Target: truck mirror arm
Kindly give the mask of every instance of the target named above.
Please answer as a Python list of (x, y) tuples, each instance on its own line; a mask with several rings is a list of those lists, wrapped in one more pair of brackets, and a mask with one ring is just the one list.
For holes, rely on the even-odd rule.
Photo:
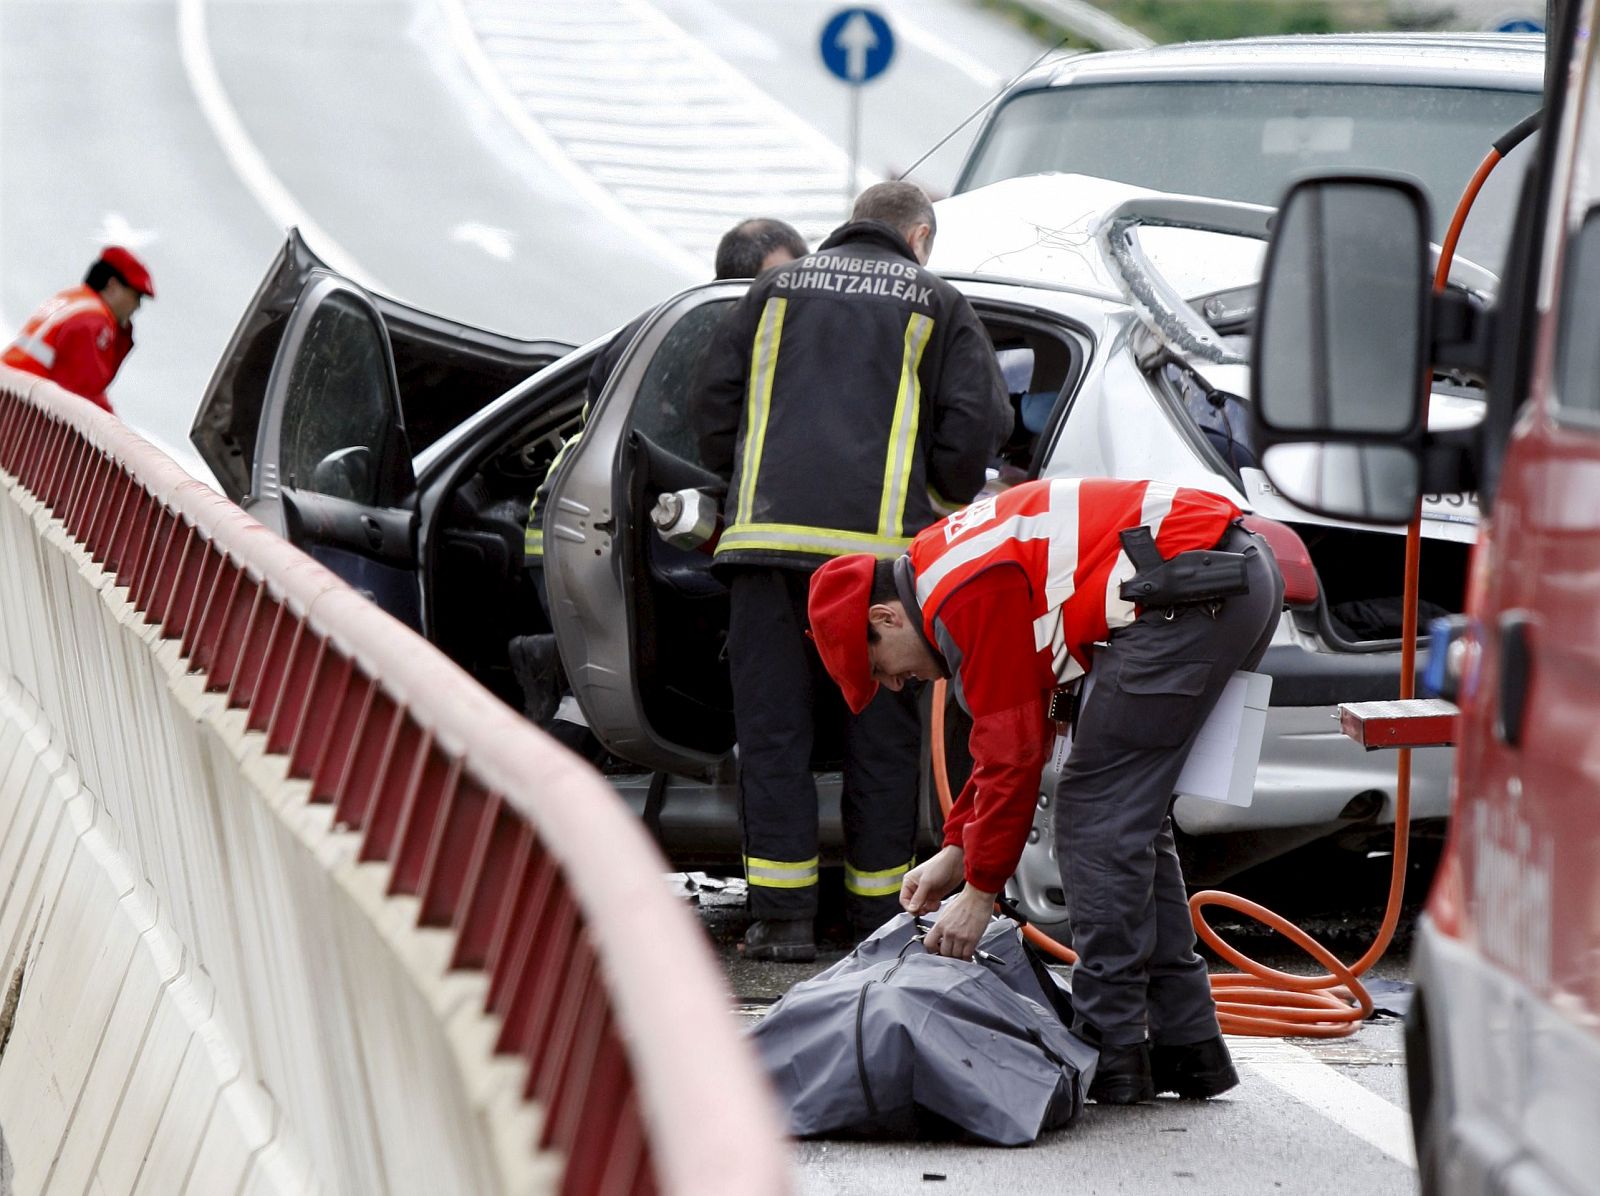
[(1451, 494), (1472, 492), (1478, 489), (1478, 462), (1481, 452), (1480, 438), (1483, 428), (1479, 425), (1425, 434), (1420, 457), (1420, 490), (1426, 494)]
[[(1434, 294), (1431, 305), (1430, 360), (1435, 368), (1460, 371), (1487, 380), (1494, 344), (1494, 311), (1472, 295), (1450, 290)], [(1425, 493), (1460, 493), (1478, 490), (1484, 424), (1471, 427), (1424, 433), (1419, 460), (1421, 489)]]
[(1432, 302), (1432, 334), (1429, 359), (1438, 367), (1459, 370), (1483, 377), (1488, 375), (1493, 341), (1493, 311), (1474, 297), (1460, 292), (1446, 290), (1434, 295)]

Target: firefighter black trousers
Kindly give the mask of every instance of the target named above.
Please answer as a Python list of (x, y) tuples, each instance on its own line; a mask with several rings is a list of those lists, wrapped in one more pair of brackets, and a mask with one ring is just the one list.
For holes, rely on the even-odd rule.
[(1199, 958), (1170, 818), (1174, 789), (1194, 740), (1234, 671), (1255, 667), (1266, 650), (1282, 606), (1283, 582), (1266, 542), (1232, 526), (1216, 547), (1247, 554), (1248, 593), (1226, 599), (1213, 615), (1203, 608), (1144, 611), (1134, 623), (1115, 630), (1094, 664), (1095, 681), (1074, 730), (1074, 743), (1056, 790), (1057, 848), (1079, 961), (1072, 976), (1076, 1029), (1081, 1035), (1108, 1045), (1129, 1045), (1149, 1038), (1160, 1045), (1192, 1045), (1220, 1032), (1204, 962)]
[(759, 919), (808, 919), (816, 917), (819, 844), (818, 797), (811, 768), (818, 720), (845, 719), (841, 811), (846, 851), (846, 909), (853, 925), (864, 932), (899, 912), (900, 883), (913, 861), (917, 817), (921, 728), (915, 691), (882, 689), (863, 713), (851, 719), (805, 631), (809, 570), (744, 566), (727, 570), (731, 604), (728, 649), (734, 701), (744, 851), (752, 914)]

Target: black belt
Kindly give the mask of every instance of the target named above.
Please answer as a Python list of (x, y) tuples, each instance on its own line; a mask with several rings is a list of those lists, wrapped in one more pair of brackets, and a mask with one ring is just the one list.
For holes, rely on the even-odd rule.
[[(1228, 597), (1249, 593), (1246, 553), (1226, 551), (1219, 547), (1182, 552), (1169, 559), (1162, 559), (1148, 526), (1141, 525), (1119, 533), (1124, 549), (1137, 572), (1120, 586), (1119, 593), (1123, 600), (1135, 603), (1145, 609), (1161, 609), (1172, 612), (1185, 607), (1209, 607), (1213, 612)], [(1230, 540), (1236, 525), (1230, 525), (1219, 539), (1218, 546)]]

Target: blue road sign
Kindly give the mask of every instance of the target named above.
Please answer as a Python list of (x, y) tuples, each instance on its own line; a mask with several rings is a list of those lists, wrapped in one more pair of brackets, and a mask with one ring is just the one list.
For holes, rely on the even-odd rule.
[(1543, 34), (1545, 30), (1543, 23), (1537, 19), (1513, 17), (1502, 20), (1494, 26), (1493, 31), (1503, 33), (1520, 33)]
[(863, 7), (851, 7), (840, 10), (824, 26), (820, 41), (821, 57), (828, 71), (851, 85), (861, 85), (879, 75), (889, 66), (894, 54), (895, 41), (887, 21), (876, 11)]

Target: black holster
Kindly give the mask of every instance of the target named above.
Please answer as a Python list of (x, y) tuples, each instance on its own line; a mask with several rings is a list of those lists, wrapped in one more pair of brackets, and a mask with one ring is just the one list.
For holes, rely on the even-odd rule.
[(1166, 561), (1161, 557), (1148, 526), (1141, 525), (1119, 533), (1124, 550), (1138, 572), (1120, 586), (1119, 594), (1123, 599), (1147, 609), (1216, 604), (1228, 597), (1247, 593), (1249, 589), (1245, 554), (1210, 549), (1185, 551)]

